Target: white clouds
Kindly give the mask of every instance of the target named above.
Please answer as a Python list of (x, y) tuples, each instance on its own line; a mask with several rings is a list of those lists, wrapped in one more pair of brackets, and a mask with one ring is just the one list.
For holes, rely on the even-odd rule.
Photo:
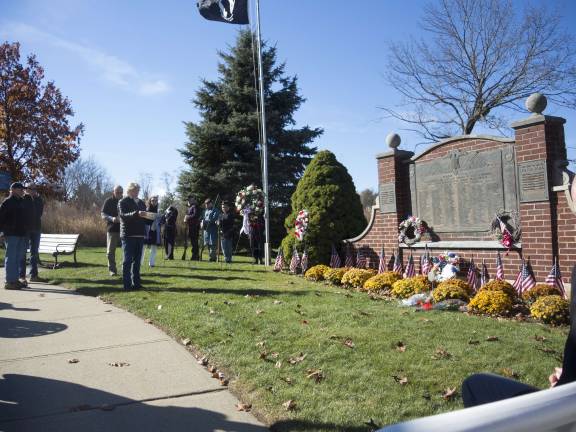
[(83, 62), (97, 71), (101, 79), (125, 90), (146, 96), (162, 94), (170, 91), (172, 87), (165, 81), (151, 76), (147, 73), (138, 70), (128, 62), (120, 58), (89, 46), (64, 39), (55, 35), (48, 33), (26, 24), (18, 23), (4, 23), (0, 29), (0, 36), (4, 39), (12, 39), (34, 43), (47, 43), (52, 46), (73, 54), (80, 58)]

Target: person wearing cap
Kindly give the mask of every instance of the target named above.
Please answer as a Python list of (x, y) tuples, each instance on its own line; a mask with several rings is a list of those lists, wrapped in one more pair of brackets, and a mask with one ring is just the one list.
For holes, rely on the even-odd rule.
[(118, 215), (118, 205), (119, 201), (123, 196), (123, 190), (122, 186), (118, 185), (114, 187), (112, 196), (106, 199), (101, 210), (101, 216), (107, 225), (107, 251), (108, 269), (111, 276), (117, 276), (116, 255), (116, 248), (121, 245), (120, 236), (120, 219)]
[(195, 198), (190, 195), (187, 200), (188, 208), (185, 216), (184, 221), (187, 225), (189, 241), (191, 246), (192, 252), (191, 260), (197, 261), (200, 259), (199, 254), (199, 249), (198, 242), (200, 226), (200, 220), (201, 210), (198, 206)]
[(140, 270), (145, 234), (145, 224), (146, 207), (143, 201), (138, 198), (140, 187), (137, 183), (130, 183), (126, 189), (127, 196), (121, 199), (118, 204), (118, 213), (120, 220), (120, 235), (123, 251), (123, 280), (124, 290), (128, 291), (137, 290), (142, 288), (141, 283)]
[(24, 185), (19, 182), (14, 182), (10, 187), (10, 191), (9, 195), (0, 205), (0, 237), (4, 238), (5, 245), (6, 249), (5, 254), (5, 289), (17, 290), (26, 287), (23, 283), (18, 280), (19, 274), (19, 269), (23, 257), (25, 256), (27, 244), (27, 218), (23, 201), (24, 189)]
[[(31, 282), (43, 282), (47, 281), (38, 276), (39, 248), (41, 233), (41, 219), (43, 215), (44, 203), (37, 190), (37, 187), (32, 183), (26, 183), (23, 197), (28, 227), (26, 243), (30, 250), (30, 272), (29, 274)], [(19, 271), (19, 276), (22, 283), (27, 284), (26, 279), (26, 254), (25, 252)]]
[(204, 243), (209, 248), (209, 261), (216, 261), (216, 252), (218, 240), (218, 229), (216, 223), (219, 216), (219, 210), (213, 206), (213, 201), (209, 198), (204, 201), (205, 206), (201, 226), (204, 231), (203, 235)]

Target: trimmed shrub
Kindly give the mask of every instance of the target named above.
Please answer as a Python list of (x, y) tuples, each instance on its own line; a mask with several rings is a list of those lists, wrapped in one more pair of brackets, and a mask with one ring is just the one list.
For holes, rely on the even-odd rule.
[(341, 281), (342, 285), (349, 287), (356, 288), (362, 288), (365, 282), (370, 278), (375, 275), (375, 271), (366, 269), (350, 268), (343, 276)]
[(402, 298), (407, 298), (415, 294), (430, 291), (431, 285), (426, 276), (421, 275), (413, 277), (399, 280), (393, 284), (391, 292), (395, 297)]
[(431, 292), (435, 303), (450, 299), (458, 299), (467, 302), (469, 301), (469, 295), (467, 290), (456, 284), (451, 284), (441, 283)]
[(514, 288), (511, 284), (505, 281), (501, 280), (491, 280), (481, 287), (479, 291), (498, 291), (503, 292), (510, 297), (512, 302), (517, 296), (516, 290)]
[(282, 241), (282, 246), (285, 258), (289, 261), (292, 255), (294, 246), (297, 242), (294, 236), (294, 223), (298, 212), (303, 209), (309, 210), (309, 224), (305, 237), (309, 261), (312, 265), (317, 264), (329, 264), (332, 244), (341, 244), (342, 240), (356, 236), (365, 228), (366, 224), (359, 196), (356, 191), (353, 181), (347, 170), (330, 151), (320, 151), (308, 165), (293, 194), (291, 200), (292, 211), (285, 221), (285, 227), (288, 234)]
[(336, 285), (341, 285), (342, 282), (341, 282), (344, 275), (350, 268), (346, 267), (342, 267), (340, 268), (333, 268), (335, 269), (330, 268), (329, 270), (324, 273), (324, 279), (330, 283)]
[(329, 267), (325, 265), (316, 265), (307, 270), (305, 274), (305, 278), (311, 280), (316, 281), (320, 281), (324, 280), (324, 275), (326, 271), (330, 270), (330, 267)]
[[(456, 286), (464, 290), (469, 296), (474, 294), (473, 290), (467, 282), (463, 280), (455, 278), (451, 278), (438, 284), (437, 288), (434, 289), (436, 289), (441, 288), (448, 285), (452, 286)], [(460, 297), (455, 297), (458, 298)]]
[(545, 284), (537, 284), (531, 289), (522, 294), (523, 300), (530, 304), (534, 303), (539, 297), (555, 295), (562, 296), (562, 294), (558, 288), (556, 287)]
[(502, 290), (480, 290), (471, 300), (468, 306), (468, 310), (474, 313), (494, 315), (507, 315), (514, 305), (511, 297), (507, 293)]
[(556, 325), (562, 325), (570, 323), (569, 305), (568, 301), (564, 299), (559, 295), (549, 295), (540, 297), (532, 304), (530, 311), (533, 317), (538, 319), (547, 324)]
[(363, 288), (367, 291), (389, 291), (394, 283), (401, 279), (401, 277), (397, 272), (388, 271), (376, 275), (367, 280), (364, 284)]

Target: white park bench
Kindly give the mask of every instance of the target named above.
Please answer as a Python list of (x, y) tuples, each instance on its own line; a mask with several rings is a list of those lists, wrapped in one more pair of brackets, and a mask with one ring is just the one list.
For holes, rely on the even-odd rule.
[(39, 245), (39, 254), (49, 254), (54, 257), (54, 263), (50, 266), (54, 268), (58, 267), (58, 256), (63, 255), (73, 255), (75, 266), (77, 263), (76, 252), (79, 236), (79, 234), (43, 234), (42, 232)]
[(536, 392), (513, 398), (447, 413), (414, 420), (386, 427), (377, 432), (527, 432), (576, 432), (576, 382), (549, 389)]

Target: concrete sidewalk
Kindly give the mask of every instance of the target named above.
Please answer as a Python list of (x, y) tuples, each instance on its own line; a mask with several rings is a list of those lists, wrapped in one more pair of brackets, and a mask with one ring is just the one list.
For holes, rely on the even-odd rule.
[[(126, 312), (94, 298), (78, 295), (69, 290), (49, 285), (31, 284), (30, 288), (20, 291), (0, 290), (0, 431), (86, 432), (91, 431), (226, 431), (259, 432), (268, 431), (251, 414), (237, 411), (235, 405), (238, 401), (200, 366), (187, 350), (153, 326)], [(4, 281), (3, 269), (0, 269), (0, 281)]]

